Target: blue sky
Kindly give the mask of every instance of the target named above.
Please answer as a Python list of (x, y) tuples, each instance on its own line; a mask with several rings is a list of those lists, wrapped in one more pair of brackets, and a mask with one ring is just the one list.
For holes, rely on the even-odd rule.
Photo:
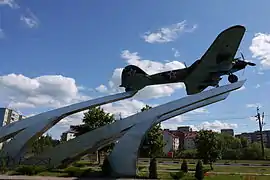
[[(190, 113), (180, 120), (171, 120), (167, 123), (167, 127), (175, 127), (179, 125), (201, 125), (204, 121), (205, 126), (214, 128), (225, 127), (233, 127), (236, 132), (252, 131), (258, 129), (257, 122), (248, 118), (256, 114), (255, 104), (260, 103), (262, 109), (268, 116), (270, 106), (267, 94), (270, 85), (268, 80), (269, 74), (270, 48), (270, 26), (267, 20), (270, 14), (268, 9), (270, 2), (266, 0), (261, 0), (260, 3), (253, 1), (212, 1), (208, 0), (202, 1), (181, 1), (174, 0), (168, 1), (126, 1), (122, 0), (114, 1), (90, 1), (84, 0), (76, 2), (68, 0), (48, 1), (36, 1), (32, 0), (16, 1), (5, 0), (0, 2), (1, 21), (0, 26), (0, 54), (1, 62), (0, 77), (1, 105), (15, 108), (25, 114), (35, 114), (45, 110), (115, 92), (115, 87), (108, 87), (108, 81), (117, 81), (113, 75), (117, 68), (122, 68), (128, 64), (128, 60), (137, 53), (141, 60), (148, 60), (164, 64), (173, 61), (185, 62), (190, 66), (195, 60), (200, 58), (220, 32), (232, 25), (240, 24), (246, 26), (247, 30), (239, 49), (245, 54), (246, 59), (252, 60), (259, 65), (255, 68), (247, 68), (243, 76), (241, 72), (237, 73), (241, 79), (248, 78), (243, 90), (231, 93), (225, 101), (209, 106), (201, 112)], [(129, 113), (136, 112), (143, 103), (154, 104), (161, 104), (185, 96), (185, 88), (174, 88), (173, 93), (160, 93), (158, 98), (135, 98), (136, 105), (132, 105), (134, 98), (127, 102), (130, 108), (123, 103), (104, 107), (113, 112), (130, 111)], [(173, 28), (176, 24), (181, 22), (185, 24), (183, 32), (178, 29), (177, 34), (168, 42), (146, 42), (143, 37), (146, 32), (153, 33), (157, 32), (162, 28)], [(72, 120), (64, 122), (51, 130), (52, 135), (58, 136)], [(35, 82), (44, 88), (38, 90), (30, 88)], [(49, 80), (56, 75), (62, 75), (63, 79), (56, 81)], [(106, 85), (106, 91), (95, 90), (102, 84)], [(42, 96), (51, 100), (41, 102), (35, 101)], [(128, 52), (128, 59), (121, 58), (123, 51)], [(68, 83), (60, 85), (67, 77), (71, 78)], [(179, 52), (179, 56), (175, 56), (173, 48)], [(23, 86), (30, 82), (28, 89)], [(256, 38), (255, 33), (262, 33)], [(69, 92), (73, 87), (77, 90)], [(224, 76), (223, 84), (227, 82)], [(254, 49), (250, 50), (253, 42)], [(265, 129), (270, 127), (267, 123)], [(264, 121), (268, 121), (267, 115)], [(263, 64), (261, 58), (265, 59)], [(256, 57), (252, 57), (255, 53)]]

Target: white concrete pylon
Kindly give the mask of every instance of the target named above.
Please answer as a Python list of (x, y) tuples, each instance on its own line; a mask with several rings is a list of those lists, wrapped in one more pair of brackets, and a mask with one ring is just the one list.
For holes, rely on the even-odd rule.
[[(203, 93), (198, 94), (205, 97), (204, 100), (199, 100), (195, 103), (190, 103), (186, 102), (181, 105), (177, 111), (169, 112), (163, 115), (151, 120), (149, 119), (135, 125), (120, 138), (108, 158), (110, 164), (112, 176), (119, 177), (136, 177), (136, 165), (140, 146), (146, 134), (151, 128), (153, 126), (159, 123), (168, 119), (207, 105), (220, 101), (225, 100), (229, 94), (229, 92), (238, 89), (243, 85), (245, 81), (242, 81), (228, 85), (222, 86), (218, 88), (211, 89), (213, 92), (212, 96), (211, 93), (207, 95)], [(191, 96), (196, 96), (195, 94)]]
[(137, 91), (128, 92), (120, 93), (103, 97), (82, 102), (74, 104), (46, 112), (24, 119), (7, 125), (0, 128), (0, 141), (6, 140), (13, 136), (15, 137), (7, 143), (1, 151), (1, 156), (7, 156), (15, 162), (19, 160), (21, 156), (23, 156), (26, 147), (28, 143), (40, 136), (45, 132), (52, 127), (62, 119), (72, 114), (85, 110), (89, 108), (121, 100), (129, 98), (135, 95)]
[[(211, 89), (198, 94), (188, 96), (165, 104), (152, 108), (147, 111), (141, 112), (115, 122), (115, 123), (101, 127), (90, 132), (84, 134), (76, 138), (70, 140), (66, 142), (48, 150), (39, 155), (34, 157), (35, 159), (31, 159), (23, 161), (26, 164), (32, 164), (36, 162), (34, 160), (40, 158), (50, 158), (51, 160), (49, 166), (57, 167), (58, 166), (65, 162), (68, 162), (75, 158), (79, 157), (91, 152), (94, 152), (101, 147), (111, 143), (115, 141), (125, 133), (128, 132), (127, 130), (137, 124), (140, 123), (152, 122), (157, 119), (163, 119), (165, 120), (169, 118), (190, 110), (206, 105), (205, 100), (224, 94), (226, 94), (231, 91), (238, 89), (243, 85), (245, 81), (240, 81), (233, 84), (222, 86), (218, 88)], [(188, 107), (198, 103), (202, 104), (199, 106)], [(129, 146), (132, 142), (128, 144), (125, 145)]]
[(136, 177), (137, 162), (139, 150), (145, 136), (150, 129), (157, 124), (168, 119), (182, 114), (197, 108), (205, 106), (226, 99), (229, 93), (225, 93), (227, 94), (222, 94), (218, 96), (213, 97), (205, 101), (200, 102), (166, 115), (159, 118), (147, 121), (142, 122), (135, 125), (122, 136), (118, 141), (108, 158), (110, 164), (112, 176), (121, 177)]

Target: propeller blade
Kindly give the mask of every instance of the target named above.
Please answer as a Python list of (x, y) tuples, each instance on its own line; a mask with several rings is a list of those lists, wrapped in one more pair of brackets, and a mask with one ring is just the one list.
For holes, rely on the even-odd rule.
[(245, 73), (245, 69), (247, 68), (244, 68), (243, 70), (242, 77)]
[(187, 66), (185, 62), (183, 63), (185, 67), (186, 69), (187, 67)]
[(243, 53), (240, 53), (243, 61), (244, 60), (245, 60)]
[(256, 64), (251, 62), (247, 62), (248, 65), (252, 66), (256, 66)]

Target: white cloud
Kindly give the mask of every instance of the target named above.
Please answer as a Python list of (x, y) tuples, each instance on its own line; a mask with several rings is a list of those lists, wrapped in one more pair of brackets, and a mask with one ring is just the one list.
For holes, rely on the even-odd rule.
[(220, 131), (220, 129), (235, 128), (239, 127), (238, 126), (237, 124), (233, 123), (227, 123), (216, 120), (214, 122), (210, 122), (206, 121), (199, 125), (198, 127), (200, 127), (200, 129), (210, 129), (214, 131)]
[(193, 32), (197, 27), (197, 25), (193, 25), (191, 28), (187, 27), (187, 25), (186, 20), (183, 21), (166, 27), (163, 27), (159, 29), (154, 32), (150, 32), (150, 31), (147, 32), (142, 36), (146, 42), (151, 43), (165, 43), (173, 41), (175, 41), (181, 33), (188, 32)]
[[(140, 112), (141, 110), (146, 104), (141, 101), (140, 101), (133, 99), (125, 99), (127, 100), (123, 100), (116, 102), (112, 103), (103, 105), (101, 107), (107, 112), (114, 114), (116, 119), (119, 119), (119, 117), (124, 118), (134, 114)], [(151, 104), (150, 106), (152, 106)]]
[(97, 91), (103, 93), (107, 92), (108, 90), (106, 86), (102, 84), (96, 88)]
[(255, 103), (253, 104), (246, 104), (246, 107), (249, 108), (255, 108), (259, 107), (259, 108), (263, 106), (259, 103)]
[(165, 121), (161, 123), (161, 127), (164, 129), (169, 129), (173, 130), (177, 129), (178, 126), (183, 126), (179, 124), (182, 124), (185, 119), (185, 116), (181, 115), (178, 116), (177, 116), (168, 120)]
[(18, 9), (19, 7), (19, 5), (13, 0), (0, 0), (0, 5), (7, 5), (11, 8), (14, 9)]
[(261, 87), (260, 84), (256, 84), (255, 88), (260, 88)]
[(30, 9), (27, 9), (26, 13), (20, 16), (20, 20), (28, 27), (31, 28), (35, 28), (39, 26), (39, 20)]
[(257, 58), (260, 60), (260, 64), (261, 64), (263, 69), (270, 69), (270, 34), (256, 33), (253, 39), (252, 38), (252, 43), (250, 47), (249, 48), (253, 55), (252, 56), (253, 58)]
[(63, 127), (69, 129), (70, 125), (76, 125), (82, 123), (82, 120), (84, 116), (84, 113), (88, 111), (86, 110), (87, 111), (78, 112), (80, 113), (73, 114), (61, 120), (57, 125), (61, 127)]
[(254, 116), (252, 116), (248, 118), (252, 121), (256, 121), (258, 119)]
[(73, 78), (64, 77), (60, 75), (46, 75), (34, 78), (30, 78), (20, 74), (7, 74), (9, 75), (0, 76), (0, 100), (7, 103), (14, 108), (33, 108), (37, 107), (54, 108), (62, 106), (83, 100), (91, 98), (83, 95), (79, 93), (78, 88)]
[(172, 49), (173, 53), (174, 51), (174, 57), (179, 57), (180, 55), (180, 53), (177, 49), (173, 48)]
[(197, 113), (195, 114), (202, 113), (209, 113), (209, 111), (204, 107), (200, 108), (199, 108), (189, 112), (190, 113), (194, 114)]
[[(150, 74), (177, 69), (185, 68), (184, 64), (178, 61), (171, 61), (164, 63), (143, 59), (139, 56), (137, 52), (132, 53), (127, 50), (123, 50), (125, 51), (122, 51), (121, 57), (129, 64), (135, 65)], [(156, 98), (166, 96), (170, 96), (177, 89), (184, 88), (184, 84), (182, 83), (174, 83), (176, 84), (159, 85), (155, 85), (146, 87), (139, 91), (135, 96), (135, 97), (140, 98)], [(124, 89), (119, 87), (119, 86), (121, 82), (121, 75), (123, 68), (118, 68), (116, 69), (115, 69), (111, 78), (108, 84), (108, 92), (114, 93), (123, 91)]]

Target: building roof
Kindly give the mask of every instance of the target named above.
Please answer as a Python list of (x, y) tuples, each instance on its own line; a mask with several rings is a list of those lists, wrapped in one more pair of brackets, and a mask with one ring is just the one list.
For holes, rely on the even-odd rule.
[(193, 132), (195, 131), (191, 132), (186, 132), (185, 134), (185, 138), (195, 138), (197, 136), (197, 132)]
[(179, 136), (174, 135), (174, 134), (167, 130), (163, 130), (163, 134), (165, 134), (165, 133), (173, 137), (173, 138), (177, 138)]

